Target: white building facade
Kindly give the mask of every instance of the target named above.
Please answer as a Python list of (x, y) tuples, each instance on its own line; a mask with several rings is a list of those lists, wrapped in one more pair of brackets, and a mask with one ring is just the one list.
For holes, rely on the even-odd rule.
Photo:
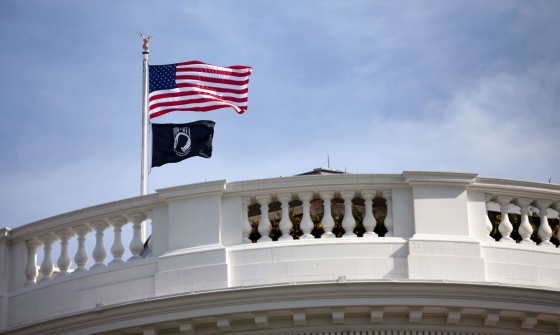
[[(216, 181), (159, 190), (153, 194), (100, 205), (42, 220), (13, 229), (0, 229), (0, 334), (302, 334), (363, 335), (556, 334), (560, 332), (560, 252), (550, 240), (553, 232), (546, 219), (560, 209), (560, 185), (478, 177), (469, 173), (405, 171), (401, 174), (362, 174), (310, 175), (238, 182)], [(490, 202), (501, 209), (500, 242), (488, 236), (493, 228), (486, 211)], [(269, 207), (280, 207), (282, 236), (276, 241), (267, 238), (270, 232)], [(312, 235), (312, 204), (321, 203), (325, 212), (321, 222), (325, 232), (319, 239)], [(530, 205), (538, 208), (542, 222), (538, 230), (540, 245), (529, 240), (533, 231), (526, 216)], [(286, 218), (297, 200), (303, 236), (295, 241), (289, 234), (293, 223)], [(350, 213), (354, 202), (363, 204), (365, 233), (360, 238), (353, 232), (356, 222)], [(329, 232), (335, 227), (330, 209), (338, 204), (344, 207), (343, 234), (339, 239)], [(373, 231), (376, 224), (372, 203), (385, 203), (382, 210), (387, 233), (382, 238)], [(521, 214), (520, 244), (509, 236), (514, 230), (506, 215), (516, 207)], [(142, 257), (141, 223), (148, 219), (151, 225), (150, 255)], [(251, 244), (250, 209), (260, 207), (259, 240)], [(109, 229), (115, 232), (110, 248), (104, 248), (104, 233)], [(132, 240), (123, 241), (120, 231), (127, 225), (132, 226)], [(69, 256), (67, 243), (78, 243), (78, 253)], [(88, 251), (84, 239), (95, 238), (96, 247)], [(52, 244), (60, 242), (60, 254), (52, 254)], [(131, 259), (121, 259), (126, 247), (133, 253)], [(45, 253), (41, 264), (36, 264), (39, 249)], [(86, 267), (89, 258), (96, 264)], [(76, 269), (70, 270), (72, 260)]]

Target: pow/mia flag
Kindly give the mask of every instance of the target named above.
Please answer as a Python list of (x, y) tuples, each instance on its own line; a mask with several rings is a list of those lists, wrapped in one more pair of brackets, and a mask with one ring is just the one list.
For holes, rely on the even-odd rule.
[(198, 156), (210, 158), (212, 154), (212, 142), (215, 122), (206, 120), (183, 124), (152, 124), (152, 167), (161, 166), (168, 163), (175, 163), (194, 156)]

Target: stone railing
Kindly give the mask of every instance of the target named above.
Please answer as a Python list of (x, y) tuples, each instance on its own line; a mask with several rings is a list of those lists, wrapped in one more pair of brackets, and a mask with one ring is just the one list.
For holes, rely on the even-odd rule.
[[(483, 178), (467, 173), (425, 172), (406, 171), (401, 174), (356, 174), (289, 177), (238, 182), (216, 181), (158, 190), (155, 194), (118, 201), (64, 214), (12, 229), (0, 229), (0, 310), (4, 311), (0, 320), (0, 330), (99, 306), (188, 292), (291, 282), (357, 280), (446, 280), (468, 282), (496, 282), (519, 285), (560, 288), (560, 251), (549, 241), (552, 233), (546, 216), (555, 216), (560, 204), (560, 185)], [(489, 202), (496, 202), (501, 207), (500, 243), (489, 237), (491, 228), (486, 207)], [(538, 246), (528, 238), (533, 233), (526, 216), (529, 204), (539, 208), (542, 220), (538, 233), (542, 241)], [(511, 239), (512, 226), (505, 214), (513, 208), (510, 204), (519, 205), (522, 221), (519, 231), (523, 239), (519, 244)], [(311, 204), (320, 203), (324, 211), (321, 223), (324, 233), (319, 239), (311, 234), (313, 228)], [(332, 233), (335, 223), (330, 211), (335, 204), (343, 204), (344, 216), (341, 223), (345, 233), (339, 240)], [(388, 232), (380, 239), (373, 230), (377, 222), (372, 209), (375, 203), (382, 204), (385, 211), (384, 225)], [(351, 209), (356, 202), (363, 206), (365, 234), (360, 238), (353, 232), (356, 222)], [(289, 220), (289, 210), (301, 207), (301, 237), (296, 240), (290, 234), (294, 224)], [(274, 242), (269, 236), (271, 207), (281, 215), (279, 226), (281, 236)], [(251, 244), (250, 208), (258, 208), (260, 240)], [(151, 224), (152, 232), (149, 242), (150, 255), (143, 255), (145, 238), (141, 235), (143, 222)], [(86, 241), (95, 231), (95, 245), (88, 250)], [(71, 243), (78, 246), (73, 259), (68, 251)], [(132, 226), (132, 233), (121, 237), (122, 228)], [(42, 262), (37, 265), (37, 251), (42, 249)], [(126, 245), (132, 257), (123, 260)], [(112, 240), (103, 237), (109, 228), (112, 232)], [(55, 244), (60, 252), (54, 256), (52, 251)], [(89, 259), (96, 261), (88, 268)]]
[[(364, 202), (364, 217), (362, 222), (365, 232), (362, 237), (367, 238), (375, 238), (379, 236), (373, 231), (378, 221), (373, 212), (373, 199), (385, 199), (386, 209), (386, 214), (383, 219), (383, 223), (387, 231), (384, 236), (389, 237), (394, 236), (393, 226), (392, 189), (383, 190), (367, 189), (357, 192), (353, 189), (342, 189), (340, 190), (329, 190), (297, 192), (293, 197), (291, 192), (272, 194), (259, 194), (254, 197), (260, 208), (260, 221), (258, 225), (258, 231), (261, 237), (257, 242), (271, 242), (270, 233), (271, 223), (269, 219), (269, 204), (276, 199), (281, 205), (281, 219), (279, 223), (279, 229), (282, 234), (277, 241), (288, 241), (296, 239), (290, 233), (294, 228), (294, 223), (289, 219), (290, 202), (297, 199), (301, 202), (302, 216), (299, 227), (304, 234), (298, 239), (316, 239), (311, 233), (314, 227), (310, 203), (318, 194), (323, 206), (322, 211), (323, 215), (320, 223), (324, 232), (319, 238), (336, 238), (332, 231), (335, 226), (335, 222), (332, 212), (332, 202), (335, 195), (344, 201), (344, 214), (341, 225), (345, 232), (342, 238), (354, 238), (358, 236), (353, 232), (357, 223), (352, 214), (353, 201), (358, 194)], [(244, 215), (242, 225), (243, 243), (252, 243), (248, 236), (253, 232), (249, 219), (249, 206), (253, 201), (251, 197), (242, 197)]]
[[(37, 284), (37, 278), (41, 282), (47, 282), (54, 279), (53, 271), (57, 265), (56, 278), (62, 278), (72, 273), (76, 274), (108, 266), (114, 266), (125, 262), (122, 257), (126, 250), (121, 237), (122, 227), (131, 223), (133, 233), (128, 247), (133, 256), (128, 261), (141, 259), (140, 253), (144, 250), (144, 245), (141, 235), (141, 226), (151, 215), (152, 209), (161, 203), (156, 194), (143, 197), (139, 197), (93, 207), (44, 220), (10, 230), (6, 228), (5, 238), (9, 239), (12, 251), (9, 256), (14, 259), (10, 268), (11, 282), (17, 287), (21, 287), (21, 280), (17, 280), (24, 274), (25, 278), (24, 286), (32, 286)], [(110, 228), (114, 231), (114, 237), (110, 249), (112, 259), (106, 264), (107, 251), (104, 242), (104, 231)], [(71, 239), (75, 239), (77, 243), (77, 251), (73, 258), (76, 266), (74, 270), (70, 270), (72, 260), (68, 252), (68, 246)], [(95, 230), (95, 247), (91, 250), (86, 250), (86, 235)], [(53, 243), (60, 242), (60, 253), (53, 258), (52, 251)], [(37, 263), (37, 253), (39, 247), (43, 249), (43, 259), (38, 268)], [(96, 263), (87, 270), (86, 265), (91, 257)], [(23, 255), (21, 250), (24, 243), (26, 251)], [(24, 271), (20, 270), (24, 265)]]
[[(516, 241), (511, 238), (513, 227), (509, 219), (511, 205), (518, 206), (521, 218), (521, 222), (518, 229), (519, 234), (521, 237), (520, 244), (531, 245), (536, 245), (536, 243), (530, 239), (534, 232), (530, 224), (528, 215), (530, 205), (539, 209), (540, 224), (537, 233), (541, 241), (538, 245), (542, 247), (552, 248), (556, 247), (550, 240), (552, 236), (552, 230), (548, 222), (549, 214), (549, 210), (555, 210), (557, 215), (560, 210), (560, 203), (556, 194), (542, 190), (537, 193), (533, 193), (534, 191), (519, 192), (515, 190), (494, 189), (492, 193), (485, 193), (485, 199), (488, 207), (491, 201), (499, 205), (501, 220), (499, 224), (499, 233), (502, 235), (498, 242), (507, 243), (515, 243)], [(489, 236), (493, 228), (490, 218), (487, 218), (486, 225), (487, 232)], [(495, 182), (498, 180), (478, 178), (482, 181)], [(560, 230), (558, 230), (557, 237), (560, 240)], [(488, 240), (493, 241), (492, 237), (488, 236)], [(485, 187), (489, 188), (490, 184)]]

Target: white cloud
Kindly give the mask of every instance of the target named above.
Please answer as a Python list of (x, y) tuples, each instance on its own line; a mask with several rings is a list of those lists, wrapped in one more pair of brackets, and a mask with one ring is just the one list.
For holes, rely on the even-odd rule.
[(407, 169), (471, 171), (490, 176), (559, 182), (557, 140), (560, 76), (558, 68), (558, 5), (553, 2), (530, 3), (512, 2), (457, 2), (434, 5), (409, 1), (379, 2), (228, 2), (191, 1), (187, 6), (182, 2), (167, 2), (155, 8), (149, 2), (126, 2), (112, 5), (110, 11), (102, 6), (54, 3), (29, 5), (18, 2), (19, 16), (0, 22), (10, 32), (0, 53), (3, 66), (0, 84), (4, 120), (0, 134), (5, 150), (0, 152), (0, 184), (9, 191), (0, 196), (1, 208), (10, 227), (56, 214), (138, 194), (139, 187), (141, 42), (137, 31), (154, 36), (150, 56), (154, 65), (194, 59), (225, 65), (237, 63), (254, 66), (250, 87), (250, 108), (242, 117), (227, 109), (205, 114), (175, 113), (155, 122), (188, 122), (203, 118), (217, 121), (214, 157), (209, 160), (199, 158), (155, 169), (150, 176), (150, 189), (218, 179), (239, 180), (298, 174), (326, 164), (326, 154), (330, 154), (332, 167), (351, 172), (398, 172)]
[[(557, 134), (560, 124), (559, 118), (550, 118), (557, 111), (556, 94), (560, 80), (560, 71), (541, 67), (534, 67), (522, 75), (502, 74), (481, 78), (472, 87), (455, 92), (449, 101), (432, 104), (442, 109), (429, 112), (420, 119), (393, 118), (385, 119), (375, 116), (368, 124), (372, 129), (366, 133), (367, 126), (356, 125), (361, 138), (353, 148), (345, 148), (353, 156), (357, 150), (364, 153), (365, 143), (370, 144), (372, 155), (382, 163), (377, 166), (394, 171), (417, 169), (465, 171), (498, 177), (547, 181), (550, 176), (558, 182), (560, 178), (557, 167), (560, 162), (560, 153), (557, 149)], [(355, 161), (352, 165), (362, 172), (371, 170), (368, 165), (369, 158), (364, 154), (362, 160)]]

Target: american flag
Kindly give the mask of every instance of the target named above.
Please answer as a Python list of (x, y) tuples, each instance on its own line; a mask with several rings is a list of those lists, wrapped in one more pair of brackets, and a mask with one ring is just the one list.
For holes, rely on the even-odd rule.
[(248, 66), (234, 66), (224, 67), (208, 64), (198, 61), (191, 61), (181, 63), (165, 65), (149, 65), (149, 117), (153, 118), (174, 111), (184, 111), (205, 112), (226, 107), (230, 107), (240, 114), (244, 113), (248, 106), (248, 84), (252, 68)]

